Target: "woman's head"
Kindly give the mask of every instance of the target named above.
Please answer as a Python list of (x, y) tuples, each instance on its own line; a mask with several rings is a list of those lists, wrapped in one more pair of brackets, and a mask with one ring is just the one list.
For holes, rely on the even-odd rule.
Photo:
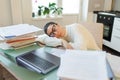
[(44, 27), (44, 31), (47, 35), (51, 37), (55, 37), (59, 38), (64, 36), (63, 33), (64, 33), (64, 29), (58, 24), (54, 22), (48, 22)]

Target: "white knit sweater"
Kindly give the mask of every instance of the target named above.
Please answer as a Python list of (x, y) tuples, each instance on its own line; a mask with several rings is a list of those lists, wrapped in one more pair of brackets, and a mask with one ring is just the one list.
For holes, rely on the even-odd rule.
[(71, 44), (74, 49), (78, 49), (85, 50), (89, 49), (92, 50), (99, 50), (99, 49), (94, 39), (94, 38), (90, 32), (83, 26), (79, 24), (75, 23), (76, 24), (67, 25), (66, 28), (66, 34), (64, 38), (66, 40)]

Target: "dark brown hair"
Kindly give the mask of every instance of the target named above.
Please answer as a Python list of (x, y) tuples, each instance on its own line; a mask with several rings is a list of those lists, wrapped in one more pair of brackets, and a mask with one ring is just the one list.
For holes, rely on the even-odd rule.
[(45, 24), (47, 25), (44, 26), (44, 31), (47, 35), (47, 30), (49, 26), (49, 25), (56, 24), (57, 26), (57, 23), (53, 22), (49, 22)]

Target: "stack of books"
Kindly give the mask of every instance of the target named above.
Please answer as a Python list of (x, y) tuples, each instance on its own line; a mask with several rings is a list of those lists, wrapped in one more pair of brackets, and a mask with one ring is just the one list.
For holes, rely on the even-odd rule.
[(37, 42), (34, 40), (38, 37), (35, 37), (38, 35), (38, 31), (39, 33), (42, 29), (39, 28), (35, 26), (27, 24), (20, 24), (18, 25), (14, 25), (5, 27), (1, 27), (0, 30), (0, 34), (1, 40), (2, 40), (7, 43), (10, 47), (18, 49), (16, 48), (19, 48), (31, 45)]
[(13, 48), (18, 48), (27, 46), (32, 44), (36, 42), (35, 41), (36, 37), (35, 36), (31, 36), (29, 37), (19, 37), (6, 40), (6, 43), (10, 45), (8, 46), (11, 46)]

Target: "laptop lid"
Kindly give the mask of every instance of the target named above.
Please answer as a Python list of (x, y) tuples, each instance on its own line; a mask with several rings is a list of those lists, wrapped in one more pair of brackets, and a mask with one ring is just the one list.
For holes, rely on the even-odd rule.
[(51, 54), (49, 54), (44, 52), (43, 48), (39, 48), (39, 49), (34, 50), (23, 54), (19, 56), (17, 56), (16, 60), (18, 64), (19, 65), (33, 71), (37, 71), (36, 72), (45, 74), (51, 71), (59, 66), (60, 62), (60, 58), (55, 56)]

